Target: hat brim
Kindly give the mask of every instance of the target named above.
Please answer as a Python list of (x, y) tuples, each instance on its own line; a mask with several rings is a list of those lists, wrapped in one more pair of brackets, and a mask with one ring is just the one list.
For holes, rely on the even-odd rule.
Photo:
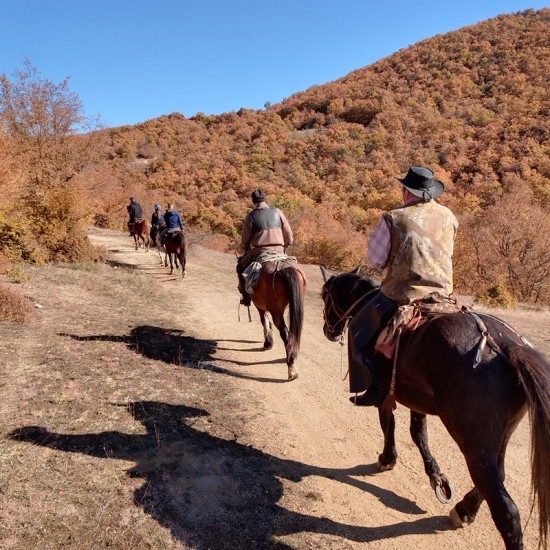
[(444, 191), (445, 187), (443, 183), (438, 180), (434, 180), (434, 186), (429, 189), (416, 189), (409, 187), (404, 183), (404, 179), (396, 178), (410, 193), (417, 197), (427, 200), (434, 199), (440, 196)]

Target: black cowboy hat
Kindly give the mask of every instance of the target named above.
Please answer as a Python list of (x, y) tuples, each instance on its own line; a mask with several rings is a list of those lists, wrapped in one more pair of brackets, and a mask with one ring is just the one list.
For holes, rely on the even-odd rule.
[(251, 194), (251, 198), (253, 203), (260, 203), (265, 201), (266, 199), (266, 193), (259, 189), (255, 189)]
[(444, 190), (444, 184), (436, 179), (433, 171), (427, 167), (419, 166), (411, 166), (404, 178), (397, 178), (404, 186), (404, 187), (414, 195), (425, 200), (431, 200), (436, 198), (442, 194)]

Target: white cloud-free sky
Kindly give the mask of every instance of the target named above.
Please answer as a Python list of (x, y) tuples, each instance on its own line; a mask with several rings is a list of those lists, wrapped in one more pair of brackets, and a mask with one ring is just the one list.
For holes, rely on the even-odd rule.
[(188, 117), (198, 113), (215, 114), (247, 108), (262, 109), (267, 102), (274, 104), (313, 85), (327, 83), (427, 38), (452, 31), (503, 14), (548, 7), (548, 3), (533, 0), (337, 0), (1, 0), (2, 24), (0, 36), (0, 72), (9, 76), (28, 59), (40, 71), (42, 78), (58, 83), (69, 76), (69, 89), (81, 98), (87, 116), (99, 116), (107, 126), (134, 124), (177, 111)]

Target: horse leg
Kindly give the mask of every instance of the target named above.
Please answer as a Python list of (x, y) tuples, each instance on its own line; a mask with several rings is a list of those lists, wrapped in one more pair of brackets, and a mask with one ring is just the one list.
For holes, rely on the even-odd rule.
[(426, 415), (411, 410), (410, 433), (413, 441), (419, 450), (424, 463), (424, 469), (430, 480), (431, 486), (440, 502), (446, 504), (450, 502), (454, 495), (453, 488), (448, 479), (441, 471), (439, 466), (435, 459), (432, 455), (428, 445), (428, 439)]
[(163, 261), (161, 251), (161, 247), (159, 243), (156, 244), (159, 257), (160, 265), (163, 265)]
[(184, 278), (186, 275), (186, 258), (185, 251), (182, 251), (180, 254), (180, 262), (182, 274), (182, 278)]
[[(519, 513), (516, 505), (504, 486), (504, 469), (497, 464), (496, 457), (487, 456), (487, 448), (478, 451), (469, 453), (466, 457), (468, 468), (476, 489), (487, 502), (494, 522), (497, 529), (500, 533), (505, 545), (506, 550), (523, 550), (522, 530)], [(477, 495), (471, 491), (469, 495), (472, 499)], [(505, 454), (502, 452), (497, 462), (501, 462), (500, 457)], [(465, 507), (468, 503), (462, 501)], [(461, 513), (457, 511), (457, 515)]]
[(138, 248), (138, 240), (139, 240), (138, 236), (134, 233), (133, 235), (135, 244), (135, 249), (137, 252)]
[[(475, 487), (467, 493), (459, 503), (451, 510), (450, 515), (452, 521), (455, 527), (462, 527), (465, 525), (473, 523), (476, 517), (481, 505), (485, 499), (478, 489)], [(500, 473), (502, 471), (502, 479), (504, 479), (505, 457), (505, 453), (507, 446), (507, 440), (503, 445), (499, 454), (498, 461)]]
[(383, 407), (378, 407), (379, 420), (384, 436), (384, 446), (383, 451), (378, 458), (378, 470), (381, 472), (392, 470), (396, 463), (398, 455), (396, 450), (395, 441), (395, 418), (393, 413), (394, 412)]
[(265, 311), (258, 309), (264, 333), (264, 341), (263, 348), (267, 350), (273, 348), (273, 340), (272, 329), (270, 321), (269, 316)]
[(288, 331), (284, 318), (284, 314), (281, 312), (273, 316), (273, 321), (278, 330), (285, 347), (286, 358), (288, 370), (288, 380), (291, 381), (298, 378), (298, 372), (295, 366), (295, 362), (296, 358), (294, 352), (290, 349)]
[(173, 262), (173, 257), (172, 259), (173, 254), (172, 253), (168, 253), (169, 260), (170, 264), (170, 275), (173, 274), (174, 267)]

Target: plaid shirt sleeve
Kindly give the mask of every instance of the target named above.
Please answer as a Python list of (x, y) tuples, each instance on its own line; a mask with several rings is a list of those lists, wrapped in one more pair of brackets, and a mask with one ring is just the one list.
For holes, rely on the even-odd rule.
[(367, 260), (371, 266), (381, 269), (386, 267), (389, 257), (391, 246), (391, 237), (389, 228), (385, 220), (381, 219), (368, 241), (367, 250)]

